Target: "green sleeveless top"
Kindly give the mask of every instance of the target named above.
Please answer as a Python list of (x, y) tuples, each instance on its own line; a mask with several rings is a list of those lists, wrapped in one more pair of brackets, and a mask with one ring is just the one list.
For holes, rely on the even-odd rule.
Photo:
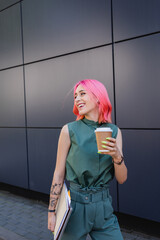
[(95, 132), (94, 132), (97, 127), (109, 127), (113, 130), (112, 135), (113, 138), (116, 138), (118, 132), (118, 128), (115, 124), (107, 123), (100, 124), (91, 120), (84, 118), (84, 119), (68, 123), (69, 135), (70, 135), (71, 145), (67, 156), (66, 163), (66, 179), (69, 181), (79, 185), (83, 188), (93, 188), (102, 187), (108, 184), (108, 183), (114, 176), (114, 167), (112, 161), (112, 157), (108, 155), (98, 154)]

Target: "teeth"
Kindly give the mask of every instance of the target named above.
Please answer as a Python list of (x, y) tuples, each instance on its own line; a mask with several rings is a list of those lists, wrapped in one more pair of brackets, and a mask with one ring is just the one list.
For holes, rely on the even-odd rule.
[(84, 105), (85, 104), (80, 104), (79, 107), (83, 107)]

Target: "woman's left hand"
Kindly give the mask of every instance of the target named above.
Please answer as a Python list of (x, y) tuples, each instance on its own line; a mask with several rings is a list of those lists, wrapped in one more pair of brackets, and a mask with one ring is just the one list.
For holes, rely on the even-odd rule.
[(117, 145), (116, 139), (111, 137), (107, 137), (109, 138), (106, 138), (106, 141), (102, 141), (102, 146), (104, 150), (108, 150), (108, 152), (102, 152), (104, 153), (98, 152), (102, 154), (107, 154), (111, 156), (112, 156), (113, 159), (117, 159), (121, 158), (121, 154), (122, 155)]
[(117, 139), (111, 137), (107, 138), (106, 139), (106, 140), (102, 142), (102, 149), (107, 150), (108, 150), (108, 152), (102, 154), (108, 154), (113, 157), (112, 158), (114, 164), (115, 174), (116, 180), (121, 184), (125, 182), (127, 178), (127, 169), (123, 160), (122, 143), (122, 135), (120, 129), (118, 129)]

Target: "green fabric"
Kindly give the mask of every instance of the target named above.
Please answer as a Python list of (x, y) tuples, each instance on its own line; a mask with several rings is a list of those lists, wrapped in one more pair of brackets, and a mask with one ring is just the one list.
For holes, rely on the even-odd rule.
[[(112, 199), (109, 193), (108, 189), (97, 193), (88, 194), (88, 192), (84, 193), (78, 192), (71, 190), (71, 197), (72, 201), (71, 203), (73, 210), (70, 218), (63, 235), (62, 240), (85, 240), (88, 233), (90, 234), (92, 240), (123, 240), (123, 239), (118, 222), (117, 217), (113, 213), (112, 203)], [(74, 202), (75, 195), (77, 200)], [(86, 201), (87, 198), (90, 201)]]
[(66, 161), (66, 179), (71, 182), (73, 182), (79, 185), (83, 188), (95, 188), (103, 186), (107, 184), (114, 176), (114, 167), (112, 161), (112, 157), (108, 155), (100, 154), (97, 153), (97, 146), (95, 132), (94, 132), (97, 127), (109, 127), (113, 130), (112, 137), (116, 138), (118, 132), (118, 128), (115, 124), (107, 123), (100, 124), (96, 122), (84, 118), (83, 120), (80, 120), (69, 123), (68, 124), (69, 133), (71, 141), (71, 145)]

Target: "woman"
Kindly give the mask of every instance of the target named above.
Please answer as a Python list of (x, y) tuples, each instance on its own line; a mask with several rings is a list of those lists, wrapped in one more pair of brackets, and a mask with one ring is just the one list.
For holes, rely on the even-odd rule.
[[(48, 229), (54, 231), (56, 220), (56, 214), (55, 210), (57, 202), (59, 198), (64, 180), (65, 177), (70, 182), (71, 202), (73, 210), (62, 239), (65, 240), (85, 240), (88, 232), (93, 240), (121, 240), (123, 239), (116, 216), (113, 214), (113, 210), (111, 202), (111, 197), (109, 193), (108, 183), (113, 177), (115, 175), (117, 182), (121, 184), (125, 182), (127, 178), (127, 169), (124, 162), (122, 150), (122, 138), (120, 129), (115, 125), (111, 123), (111, 113), (112, 107), (106, 90), (103, 84), (96, 80), (86, 79), (77, 83), (74, 88), (74, 103), (73, 112), (77, 117), (76, 121), (70, 123), (64, 126), (61, 131), (58, 144), (57, 160), (50, 193), (50, 200), (48, 212)], [(111, 137), (102, 142), (102, 147), (108, 151), (107, 154), (97, 152), (97, 148), (95, 134), (94, 130), (98, 127), (110, 127), (113, 131)]]

